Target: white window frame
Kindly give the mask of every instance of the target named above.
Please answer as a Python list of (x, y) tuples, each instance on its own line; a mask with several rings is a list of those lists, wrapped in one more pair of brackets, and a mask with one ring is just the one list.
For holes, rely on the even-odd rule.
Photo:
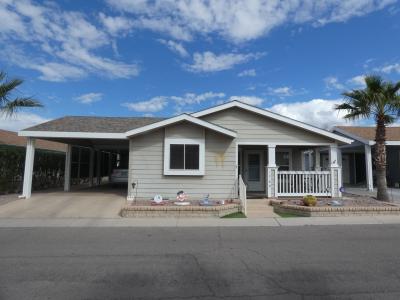
[[(204, 139), (177, 138), (165, 138), (164, 149), (164, 175), (174, 175), (197, 176), (201, 176), (205, 174), (205, 144)], [(199, 145), (199, 169), (197, 170), (174, 169), (170, 169), (170, 144), (176, 144), (183, 145), (188, 144), (195, 145)]]

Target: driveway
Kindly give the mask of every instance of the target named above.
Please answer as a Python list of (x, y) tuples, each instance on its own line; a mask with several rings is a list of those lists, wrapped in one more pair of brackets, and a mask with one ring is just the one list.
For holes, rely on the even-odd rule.
[(31, 199), (18, 199), (17, 195), (0, 196), (0, 218), (80, 218), (119, 218), (119, 214), (120, 208), (124, 205), (126, 197), (126, 189), (113, 189), (106, 186), (81, 189), (69, 192), (56, 191), (33, 193)]

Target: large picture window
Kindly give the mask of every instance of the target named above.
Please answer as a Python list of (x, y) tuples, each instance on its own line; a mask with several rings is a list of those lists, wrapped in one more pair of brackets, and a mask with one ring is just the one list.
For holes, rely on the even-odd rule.
[(204, 175), (204, 140), (180, 139), (165, 139), (164, 166), (164, 175)]

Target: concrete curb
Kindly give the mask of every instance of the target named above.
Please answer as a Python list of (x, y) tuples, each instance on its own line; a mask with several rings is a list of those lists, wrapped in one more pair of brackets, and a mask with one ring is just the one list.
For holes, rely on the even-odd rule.
[(0, 228), (27, 228), (50, 227), (178, 227), (182, 228), (193, 227), (263, 227), (296, 226), (306, 226), (341, 225), (400, 224), (400, 216), (352, 216), (350, 217), (304, 217), (282, 218), (270, 218), (226, 219), (194, 218), (113, 218), (106, 219), (94, 218), (70, 218), (38, 219), (16, 218), (0, 218)]

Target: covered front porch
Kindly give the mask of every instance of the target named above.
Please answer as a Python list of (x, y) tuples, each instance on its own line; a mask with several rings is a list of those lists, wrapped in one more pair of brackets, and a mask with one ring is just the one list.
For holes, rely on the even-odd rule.
[[(340, 155), (337, 144), (254, 144), (242, 143), (238, 145), (238, 171), (239, 183), (241, 180), (246, 187), (246, 198), (257, 198), (266, 197), (270, 198), (283, 197), (293, 197), (309, 195), (332, 197), (340, 197), (342, 184), (341, 173), (341, 168), (338, 162)], [(321, 154), (321, 152), (326, 152), (327, 156)]]

